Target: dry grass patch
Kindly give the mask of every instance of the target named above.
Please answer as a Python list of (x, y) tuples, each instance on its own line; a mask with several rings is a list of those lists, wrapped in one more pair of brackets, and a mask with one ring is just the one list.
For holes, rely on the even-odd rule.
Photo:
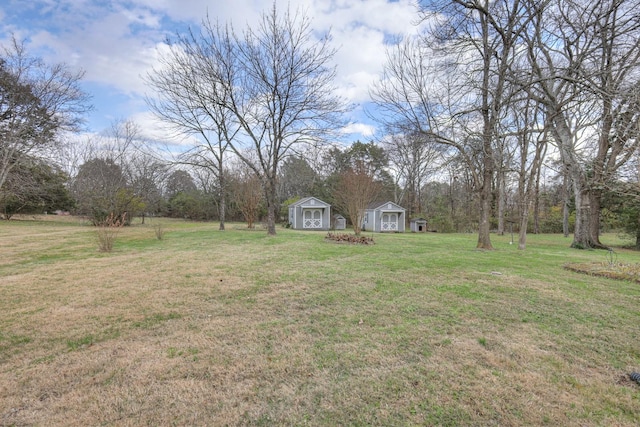
[[(0, 425), (594, 425), (638, 425), (640, 386), (622, 378), (640, 365), (640, 352), (632, 339), (639, 334), (638, 290), (635, 284), (573, 274), (561, 267), (569, 256), (592, 262), (597, 254), (568, 250), (562, 240), (541, 243), (532, 236), (528, 253), (499, 249), (492, 253), (473, 252), (474, 235), (380, 235), (373, 246), (323, 244), (324, 234), (280, 230), (276, 237), (232, 229), (220, 233), (215, 225), (167, 221), (163, 240), (155, 238), (153, 223), (123, 228), (112, 253), (98, 253), (89, 227), (70, 224), (0, 224), (0, 232), (9, 249), (0, 272)], [(636, 254), (621, 254), (625, 262)]]
[(619, 280), (629, 280), (640, 284), (640, 263), (632, 264), (613, 262), (594, 262), (590, 263), (570, 263), (565, 265), (565, 268), (572, 271), (585, 274)]

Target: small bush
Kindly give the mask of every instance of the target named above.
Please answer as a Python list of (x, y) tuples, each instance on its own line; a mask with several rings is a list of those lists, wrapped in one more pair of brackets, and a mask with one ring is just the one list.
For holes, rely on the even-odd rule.
[(154, 230), (157, 240), (163, 240), (165, 232), (165, 230), (162, 224), (158, 224), (154, 225)]
[(113, 213), (110, 213), (104, 221), (99, 224), (97, 230), (98, 244), (100, 252), (111, 252), (118, 233), (124, 224), (126, 213), (117, 218)]

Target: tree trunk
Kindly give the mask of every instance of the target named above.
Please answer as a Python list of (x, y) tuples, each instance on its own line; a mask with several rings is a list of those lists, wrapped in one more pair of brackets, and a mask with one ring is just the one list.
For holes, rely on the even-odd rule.
[(575, 218), (574, 237), (571, 247), (581, 249), (588, 249), (592, 247), (593, 243), (590, 238), (589, 222), (590, 216), (590, 202), (589, 191), (583, 171), (582, 166), (578, 159), (574, 150), (572, 133), (568, 125), (563, 112), (551, 107), (550, 112), (552, 117), (552, 130), (563, 162), (572, 185), (575, 200), (576, 220)]
[(219, 170), (219, 180), (220, 190), (219, 195), (220, 199), (219, 206), (219, 222), (220, 220), (219, 228), (220, 232), (225, 230), (226, 205), (226, 181), (224, 176), (223, 169), (222, 159), (220, 158), (219, 167), (218, 172)]
[(352, 221), (352, 225), (354, 230), (354, 234), (357, 236), (360, 236), (361, 234), (361, 227), (359, 219), (354, 221)]
[(267, 235), (276, 235), (276, 226), (277, 208), (278, 210), (277, 201), (277, 182), (275, 182), (275, 179), (268, 179), (266, 186), (265, 196), (267, 207)]
[(565, 170), (563, 173), (563, 233), (564, 237), (568, 237), (569, 233), (569, 207), (570, 201), (569, 180), (568, 175)]
[(267, 231), (268, 235), (276, 235), (275, 221), (276, 215), (276, 206), (275, 204), (272, 200), (271, 202), (267, 202), (268, 206), (267, 207)]
[(491, 250), (493, 249), (490, 239), (490, 223), (491, 201), (491, 197), (492, 193), (491, 189), (492, 173), (493, 175), (492, 164), (493, 160), (488, 155), (484, 162), (483, 185), (480, 194), (480, 217), (478, 239), (477, 248)]
[(599, 241), (600, 231), (600, 215), (602, 194), (601, 190), (591, 190), (589, 193), (589, 201), (590, 205), (589, 218), (589, 222), (588, 226), (589, 230), (589, 238), (593, 248), (602, 249), (606, 249), (608, 248)]
[(498, 173), (497, 186), (497, 205), (498, 227), (497, 234), (501, 236), (504, 235), (505, 227), (504, 223), (505, 223), (504, 219), (506, 199), (505, 186), (505, 171), (501, 167)]
[(539, 227), (540, 205), (540, 181), (541, 167), (536, 172), (534, 180), (534, 192), (533, 201), (534, 205), (533, 220), (533, 234), (539, 234)]
[(529, 202), (527, 197), (522, 203), (522, 209), (520, 217), (520, 225), (518, 247), (519, 250), (526, 250), (526, 242), (528, 222), (529, 210)]
[(225, 221), (226, 207), (225, 194), (224, 190), (221, 190), (221, 197), (219, 207), (219, 215), (220, 219), (219, 230), (224, 232), (225, 228)]
[(637, 223), (638, 222), (636, 230), (636, 239), (635, 246), (636, 250), (640, 250), (640, 214), (638, 217)]
[(582, 188), (582, 186), (578, 183), (574, 182), (574, 193), (576, 208), (576, 214), (574, 234), (574, 239), (571, 245), (572, 248), (583, 249), (588, 249), (592, 247), (592, 243), (590, 239), (589, 224), (590, 210), (588, 190)]

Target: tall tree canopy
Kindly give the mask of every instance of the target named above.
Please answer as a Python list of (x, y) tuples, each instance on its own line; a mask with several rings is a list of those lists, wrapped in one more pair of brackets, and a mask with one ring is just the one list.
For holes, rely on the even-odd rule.
[(552, 140), (573, 187), (576, 215), (573, 246), (579, 248), (602, 247), (599, 238), (602, 194), (608, 183), (638, 149), (640, 68), (640, 0), (606, 0), (593, 4), (584, 0), (539, 1), (535, 0), (449, 0), (422, 2), (425, 30), (417, 37), (406, 39), (390, 52), (383, 76), (372, 92), (375, 101), (385, 114), (381, 120), (391, 135), (420, 134), (450, 148), (451, 153), (463, 161), (471, 174), (479, 203), (478, 248), (492, 248), (489, 236), (493, 197), (498, 194), (498, 225), (504, 214), (505, 170), (519, 169), (522, 203), (527, 203), (532, 190), (527, 181), (537, 182), (547, 140)]
[(29, 56), (23, 44), (14, 38), (9, 46), (3, 47), (0, 51), (0, 193), (11, 171), (15, 167), (23, 156), (41, 157), (46, 151), (57, 143), (59, 132), (77, 129), (83, 115), (89, 108), (87, 95), (80, 89), (79, 85), (83, 72), (72, 72), (63, 64), (47, 65), (40, 58)]

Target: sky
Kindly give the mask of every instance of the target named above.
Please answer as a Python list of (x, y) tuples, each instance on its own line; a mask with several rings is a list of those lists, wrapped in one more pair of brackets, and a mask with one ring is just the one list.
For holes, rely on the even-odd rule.
[[(86, 72), (81, 87), (92, 96), (93, 111), (87, 115), (86, 133), (101, 133), (117, 121), (130, 120), (139, 126), (144, 136), (154, 139), (163, 138), (162, 126), (146, 107), (145, 96), (154, 96), (153, 91), (144, 83), (144, 77), (156, 65), (166, 38), (192, 28), (197, 29), (207, 13), (212, 20), (232, 24), (237, 31), (256, 25), (261, 14), (271, 8), (274, 0), (3, 0), (0, 4), (0, 44), (5, 45), (13, 35), (19, 40), (24, 40), (29, 54), (42, 57), (47, 63), (64, 63), (71, 69)], [(343, 129), (344, 142), (372, 140), (377, 130), (376, 124), (365, 112), (370, 104), (369, 90), (372, 83), (379, 79), (385, 60), (385, 49), (398, 38), (416, 32), (416, 7), (413, 0), (276, 0), (278, 10), (301, 8), (311, 18), (313, 30), (319, 33), (330, 31), (333, 46), (338, 50), (334, 58), (337, 69), (336, 84), (340, 95), (356, 107), (346, 117), (349, 125)]]

